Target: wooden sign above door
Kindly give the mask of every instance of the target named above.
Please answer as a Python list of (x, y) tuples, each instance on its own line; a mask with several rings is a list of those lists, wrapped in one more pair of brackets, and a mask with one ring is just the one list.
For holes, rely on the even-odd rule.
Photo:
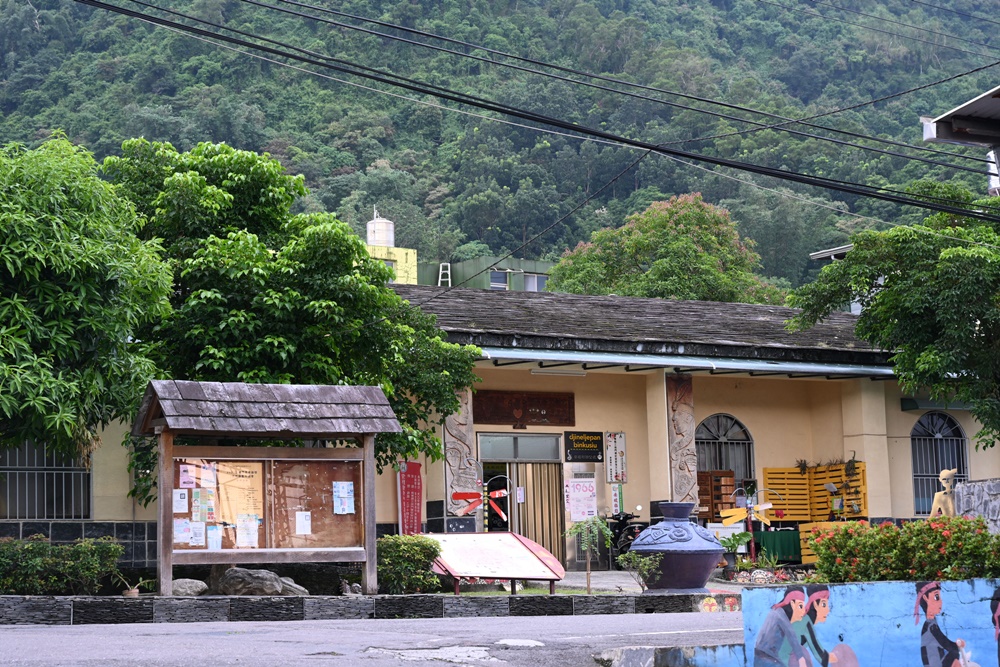
[(568, 426), (575, 426), (575, 410), (574, 395), (571, 393), (480, 390), (473, 394), (473, 421), (477, 424), (489, 424), (512, 425), (516, 428), (525, 428), (529, 425)]

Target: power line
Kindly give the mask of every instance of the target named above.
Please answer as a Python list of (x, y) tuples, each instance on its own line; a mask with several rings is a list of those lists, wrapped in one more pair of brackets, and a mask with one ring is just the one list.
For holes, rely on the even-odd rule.
[(824, 15), (820, 13), (811, 11), (797, 7), (786, 5), (768, 0), (756, 0), (757, 2), (782, 8), (791, 11), (795, 11), (827, 20), (837, 22), (903, 39), (906, 39), (934, 46), (940, 48), (944, 48), (975, 56), (982, 58), (987, 57), (986, 54), (971, 51), (957, 47), (930, 41), (916, 37), (903, 35), (886, 30)]
[[(759, 122), (624, 91), (495, 60), (360, 27), (266, 4), (257, 0), (240, 0), (244, 3), (391, 40), (489, 64), (525, 72), (669, 106), (723, 118), (729, 120), (757, 125), (764, 129), (777, 127), (792, 134), (855, 147), (879, 153), (880, 149), (843, 142), (827, 137), (783, 128), (785, 124), (799, 124), (860, 139), (984, 163), (984, 158), (912, 144), (814, 124), (783, 116), (721, 101), (654, 87), (544, 62), (489, 48), (484, 46), (386, 22), (291, 0), (277, 0), (282, 3), (343, 17), (450, 43), (546, 68), (648, 91), (664, 94), (785, 121), (783, 124), (766, 126)], [(887, 152), (885, 153), (905, 158), (922, 160), (916, 156)], [(963, 168), (942, 163), (933, 163), (951, 168)], [(693, 140), (685, 140), (677, 143), (687, 143)]]
[[(913, 25), (887, 18), (881, 17), (819, 0), (807, 0), (814, 4), (821, 5), (873, 19), (900, 26), (959, 41), (993, 50), (997, 50), (997, 47), (987, 44), (966, 39), (960, 37)], [(889, 32), (905, 39), (911, 39), (911, 37)]]
[(911, 2), (941, 11), (953, 13), (958, 15), (996, 25), (1000, 25), (1000, 21), (992, 20), (988, 18), (967, 13), (951, 8), (942, 7), (920, 0), (909, 0)]
[(627, 138), (600, 130), (579, 126), (573, 123), (533, 112), (505, 107), (489, 101), (474, 101), (456, 93), (433, 90), (405, 82), (395, 81), (377, 74), (349, 69), (345, 67), (234, 38), (110, 4), (97, 0), (74, 0), (79, 3), (169, 26), (235, 44), (379, 82), (385, 84), (498, 113), (584, 135), (617, 142), (637, 148), (720, 166), (724, 166), (790, 181), (917, 207), (996, 222), (1000, 222), (1000, 217), (971, 212), (953, 206), (917, 200), (883, 192), (876, 188), (856, 184), (844, 185), (829, 179), (722, 158), (707, 156)]

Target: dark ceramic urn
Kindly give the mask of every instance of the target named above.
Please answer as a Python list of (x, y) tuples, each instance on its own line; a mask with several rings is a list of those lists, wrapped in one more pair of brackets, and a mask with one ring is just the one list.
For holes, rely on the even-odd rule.
[(725, 550), (714, 534), (697, 524), (691, 522), (689, 518), (695, 503), (660, 502), (659, 507), (663, 516), (662, 521), (643, 530), (632, 544), (631, 550), (643, 554), (663, 554), (658, 570), (646, 580), (647, 593), (657, 593), (680, 590), (703, 589)]

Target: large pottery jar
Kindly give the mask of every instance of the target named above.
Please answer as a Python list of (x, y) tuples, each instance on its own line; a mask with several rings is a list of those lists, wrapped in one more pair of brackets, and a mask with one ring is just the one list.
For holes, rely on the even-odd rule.
[(702, 591), (725, 550), (714, 534), (689, 519), (695, 503), (660, 502), (659, 507), (663, 516), (662, 521), (643, 530), (632, 544), (631, 551), (643, 554), (663, 554), (659, 567), (646, 581), (647, 593), (656, 593)]

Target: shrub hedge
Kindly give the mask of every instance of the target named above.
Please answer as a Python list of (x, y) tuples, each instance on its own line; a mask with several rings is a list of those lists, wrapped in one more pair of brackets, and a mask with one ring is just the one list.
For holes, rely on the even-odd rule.
[(416, 535), (393, 535), (380, 538), (377, 542), (377, 563), (379, 587), (381, 591), (392, 594), (426, 593), (439, 591), (442, 587), (438, 576), (432, 572), (431, 565), (440, 554), (440, 544), (432, 538)]
[(909, 521), (899, 526), (889, 522), (873, 525), (863, 521), (844, 523), (833, 528), (817, 528), (807, 540), (817, 556), (816, 575), (817, 580), (833, 583), (844, 582), (902, 580), (907, 581), (960, 580), (972, 578), (995, 578), (1000, 576), (1000, 536), (990, 534), (983, 518), (939, 517), (933, 519)]
[(91, 595), (98, 592), (102, 581), (117, 571), (117, 562), (124, 552), (124, 547), (112, 538), (80, 539), (70, 544), (54, 545), (43, 535), (35, 535), (23, 540), (0, 538), (0, 595)]

